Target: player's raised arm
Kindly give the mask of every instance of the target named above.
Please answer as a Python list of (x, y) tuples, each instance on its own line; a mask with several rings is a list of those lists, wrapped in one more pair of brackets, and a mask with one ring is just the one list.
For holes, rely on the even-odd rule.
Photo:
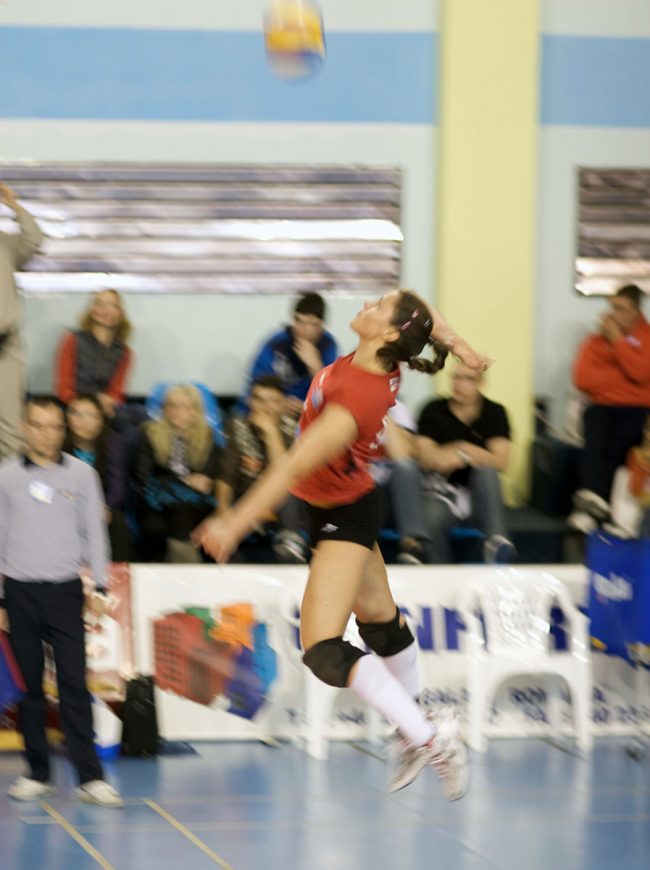
[(435, 308), (428, 306), (433, 325), (431, 332), (432, 338), (450, 352), (456, 358), (469, 367), (478, 371), (483, 371), (487, 369), (492, 361), (474, 350), (465, 339), (459, 336), (440, 313)]
[(332, 404), (303, 432), (292, 448), (276, 460), (233, 508), (222, 516), (208, 519), (194, 531), (193, 540), (218, 562), (226, 562), (241, 540), (255, 527), (258, 522), (283, 502), (292, 486), (313, 471), (339, 456), (358, 437), (357, 425), (351, 412), (339, 405)]

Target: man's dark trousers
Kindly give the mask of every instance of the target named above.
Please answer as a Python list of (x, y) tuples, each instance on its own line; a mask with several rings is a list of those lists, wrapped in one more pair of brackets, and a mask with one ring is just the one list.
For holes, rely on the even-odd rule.
[(86, 683), (85, 639), (83, 617), (84, 596), (80, 578), (59, 583), (15, 580), (5, 577), (5, 603), (9, 621), (11, 646), (26, 686), (26, 695), (19, 707), (19, 721), (25, 744), (26, 756), (33, 780), (44, 782), (50, 781), (50, 764), (45, 728), (45, 699), (43, 691), (44, 640), (52, 646), (57, 673), (60, 719), (70, 758), (77, 771), (80, 784), (104, 778), (94, 745), (91, 702)]
[(594, 492), (609, 502), (613, 478), (617, 468), (624, 465), (628, 449), (641, 443), (645, 419), (649, 410), (644, 407), (630, 407), (591, 405), (585, 411), (583, 421), (585, 443), (581, 458), (582, 486)]

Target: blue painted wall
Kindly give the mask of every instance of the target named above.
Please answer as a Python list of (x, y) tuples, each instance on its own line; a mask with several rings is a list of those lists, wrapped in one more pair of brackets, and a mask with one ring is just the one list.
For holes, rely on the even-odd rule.
[(333, 33), (327, 37), (327, 62), (314, 77), (300, 82), (281, 80), (268, 71), (262, 32), (18, 27), (0, 28), (0, 55), (4, 85), (0, 92), (0, 117), (13, 118), (169, 121), (434, 124), (436, 116), (437, 37), (435, 33)]

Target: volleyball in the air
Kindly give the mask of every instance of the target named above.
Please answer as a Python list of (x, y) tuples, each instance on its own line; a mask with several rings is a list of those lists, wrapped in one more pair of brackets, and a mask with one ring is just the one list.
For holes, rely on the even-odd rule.
[(266, 53), (269, 65), (275, 74), (283, 78), (300, 79), (312, 75), (322, 66), (326, 54), (322, 17), (317, 7), (306, 0), (274, 0), (266, 12), (264, 24)]

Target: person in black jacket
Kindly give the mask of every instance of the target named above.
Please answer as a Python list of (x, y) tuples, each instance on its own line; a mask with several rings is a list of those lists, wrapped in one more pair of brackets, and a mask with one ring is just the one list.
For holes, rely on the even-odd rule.
[(267, 339), (257, 353), (248, 375), (244, 399), (240, 401), (238, 409), (241, 414), (246, 414), (253, 385), (262, 377), (271, 375), (280, 379), (285, 396), (284, 411), (295, 416), (299, 415), (313, 377), (322, 367), (332, 364), (338, 356), (338, 349), (335, 339), (324, 327), (326, 308), (324, 299), (316, 292), (300, 295), (294, 306), (291, 324), (276, 332)]
[(193, 385), (178, 385), (169, 389), (165, 397), (161, 420), (143, 423), (132, 474), (136, 491), (136, 513), (140, 534), (140, 556), (143, 561), (197, 561), (201, 557), (190, 547), (189, 538), (191, 530), (215, 508), (214, 494), (219, 464), (219, 449), (215, 443), (213, 431), (206, 421), (201, 396)]
[(104, 510), (109, 532), (112, 560), (117, 562), (130, 561), (132, 557), (130, 535), (124, 516), (127, 492), (127, 455), (126, 446), (121, 436), (109, 428), (100, 402), (94, 394), (82, 394), (72, 399), (66, 409), (67, 429), (63, 450), (95, 468), (101, 480), (105, 503)]

